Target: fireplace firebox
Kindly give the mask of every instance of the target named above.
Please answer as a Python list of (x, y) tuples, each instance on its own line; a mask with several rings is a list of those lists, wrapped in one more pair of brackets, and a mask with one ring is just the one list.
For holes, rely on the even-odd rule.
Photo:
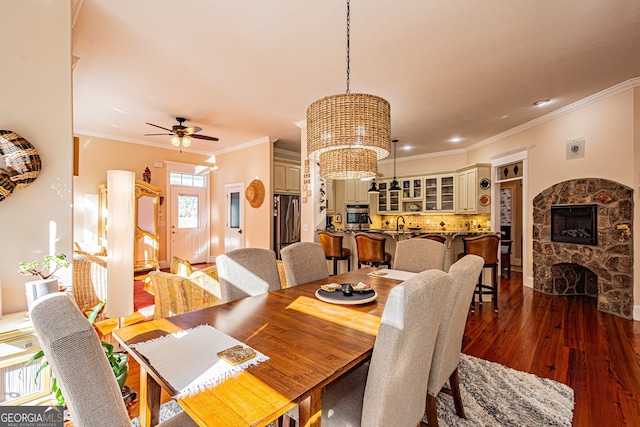
[(551, 241), (569, 243), (597, 246), (597, 204), (574, 204), (570, 205), (551, 205)]

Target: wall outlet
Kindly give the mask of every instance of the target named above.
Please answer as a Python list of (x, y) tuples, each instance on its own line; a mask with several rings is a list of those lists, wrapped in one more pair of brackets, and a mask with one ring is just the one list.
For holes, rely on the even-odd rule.
[(157, 168), (163, 168), (163, 163), (159, 162), (154, 162), (154, 167)]
[(308, 224), (303, 224), (303, 230), (304, 232), (308, 232), (309, 231)]

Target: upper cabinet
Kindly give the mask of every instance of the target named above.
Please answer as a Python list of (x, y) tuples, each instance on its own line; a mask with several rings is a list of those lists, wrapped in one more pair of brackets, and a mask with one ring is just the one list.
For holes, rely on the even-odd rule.
[(284, 161), (274, 161), (274, 186), (273, 184), (274, 193), (279, 194), (300, 194), (301, 175), (301, 168), (299, 163)]
[(455, 174), (445, 174), (441, 175), (424, 177), (424, 212), (455, 212)]
[(327, 180), (326, 183), (326, 209), (327, 213), (334, 213), (335, 211), (335, 185), (333, 180)]
[(458, 171), (457, 178), (457, 204), (456, 213), (490, 213), (490, 201), (488, 187), (480, 187), (480, 181), (488, 182), (490, 174), (490, 166), (477, 166)]
[(391, 181), (384, 181), (379, 183), (378, 188), (379, 188), (378, 201), (378, 213), (397, 213), (401, 212), (402, 206), (400, 202), (402, 190), (389, 190), (390, 184), (391, 186)]
[(345, 203), (350, 204), (369, 204), (369, 195), (368, 191), (369, 187), (369, 182), (356, 179), (351, 179), (349, 180), (345, 180)]

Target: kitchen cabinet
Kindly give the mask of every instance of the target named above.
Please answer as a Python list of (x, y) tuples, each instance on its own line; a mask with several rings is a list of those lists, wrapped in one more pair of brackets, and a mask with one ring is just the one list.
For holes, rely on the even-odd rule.
[(327, 213), (334, 213), (335, 211), (335, 185), (333, 180), (327, 180), (326, 183), (326, 209)]
[(443, 175), (429, 176), (424, 178), (424, 212), (455, 212), (455, 193), (456, 189), (455, 184), (455, 174), (447, 174)]
[(422, 195), (423, 177), (415, 177), (413, 178), (408, 178), (400, 180), (400, 184), (402, 189), (402, 197), (403, 201), (418, 201), (422, 200)]
[(368, 191), (369, 187), (369, 182), (356, 179), (345, 180), (345, 203), (350, 204), (369, 204), (369, 195)]
[(301, 168), (299, 163), (291, 162), (292, 163), (281, 161), (274, 161), (274, 193), (279, 194), (300, 194), (301, 172)]
[(480, 189), (479, 184), (480, 180), (484, 178), (488, 179), (490, 175), (490, 166), (480, 166), (462, 170), (457, 172), (457, 202), (456, 213), (490, 213), (489, 197), (488, 193), (483, 199), (484, 203), (480, 202), (481, 195), (479, 193)]
[(379, 190), (378, 199), (378, 213), (397, 213), (401, 212), (401, 208), (402, 206), (400, 202), (401, 194), (402, 190), (389, 190), (391, 183), (389, 180), (384, 182), (380, 182), (378, 186)]

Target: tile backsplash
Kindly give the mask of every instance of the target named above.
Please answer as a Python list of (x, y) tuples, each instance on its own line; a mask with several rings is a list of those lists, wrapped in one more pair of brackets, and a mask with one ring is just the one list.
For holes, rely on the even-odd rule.
[[(403, 215), (405, 222), (404, 227), (419, 227), (426, 231), (443, 231), (464, 231), (471, 230), (486, 231), (491, 229), (490, 214), (449, 214), (409, 215)], [(396, 219), (400, 215), (372, 215), (372, 228), (396, 228)], [(400, 220), (400, 225), (403, 225), (402, 220)], [(444, 225), (439, 225), (444, 222)]]

